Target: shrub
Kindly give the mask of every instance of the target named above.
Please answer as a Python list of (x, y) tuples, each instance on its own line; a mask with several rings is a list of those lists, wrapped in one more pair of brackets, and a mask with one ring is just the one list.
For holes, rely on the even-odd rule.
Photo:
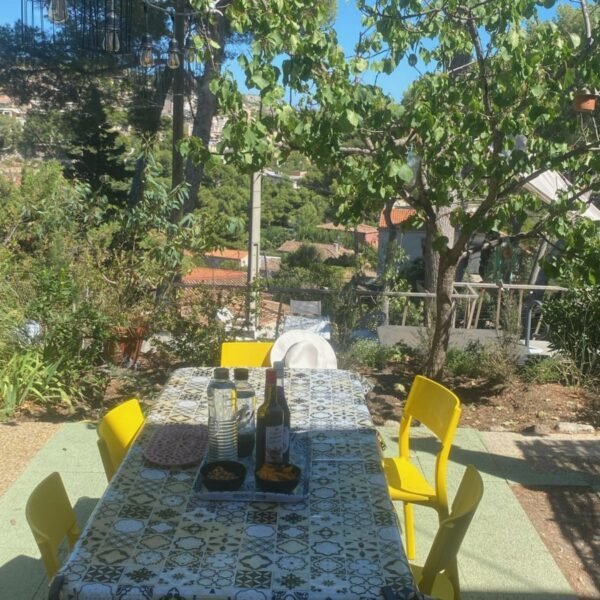
[(564, 356), (558, 355), (557, 356), (541, 357), (533, 359), (531, 357), (523, 367), (520, 374), (525, 381), (538, 384), (546, 384), (555, 383), (565, 385), (579, 384), (579, 380), (581, 374), (572, 360)]
[(517, 357), (515, 347), (508, 338), (500, 337), (496, 343), (483, 346), (478, 342), (470, 342), (464, 349), (450, 348), (447, 355), (446, 364), (446, 370), (451, 376), (474, 378), (485, 377), (489, 379), (498, 379), (506, 381), (513, 377), (517, 368)]
[(592, 376), (597, 377), (600, 373), (600, 286), (588, 286), (572, 289), (560, 297), (554, 297), (543, 305), (543, 316), (549, 328), (548, 337), (552, 348), (569, 357), (574, 363), (584, 376)]
[(483, 361), (483, 357), (484, 351), (482, 346), (476, 342), (470, 342), (465, 349), (449, 348), (446, 359), (446, 369), (448, 373), (454, 376), (460, 376), (477, 378), (482, 375)]
[(385, 367), (389, 361), (400, 359), (399, 350), (395, 347), (382, 346), (377, 340), (359, 340), (351, 344), (345, 356), (345, 361), (349, 363), (349, 366), (367, 366), (371, 368), (381, 369)]
[(25, 352), (16, 354), (5, 364), (0, 372), (0, 418), (10, 417), (25, 401), (32, 400), (44, 406), (52, 404), (62, 403), (72, 407), (69, 395), (65, 389), (60, 371), (60, 360), (47, 365), (36, 350), (30, 350)]
[(176, 299), (175, 303), (167, 307), (158, 316), (157, 326), (161, 332), (169, 334), (167, 339), (155, 342), (158, 348), (169, 353), (182, 365), (196, 366), (201, 365), (218, 365), (220, 360), (220, 346), (227, 336), (224, 326), (217, 318), (217, 310), (222, 306), (227, 306), (228, 302), (221, 294), (217, 297), (208, 291), (195, 288), (192, 302), (184, 307), (182, 311), (179, 310), (180, 302)]

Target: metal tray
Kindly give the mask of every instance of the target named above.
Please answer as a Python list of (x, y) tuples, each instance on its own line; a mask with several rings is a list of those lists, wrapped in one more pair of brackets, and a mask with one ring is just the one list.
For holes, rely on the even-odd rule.
[(198, 498), (206, 500), (231, 501), (256, 501), (290, 503), (302, 501), (308, 497), (310, 474), (310, 441), (308, 432), (292, 432), (290, 438), (290, 462), (298, 466), (302, 471), (301, 479), (293, 492), (288, 494), (264, 492), (256, 488), (255, 477), (255, 461), (253, 456), (246, 458), (238, 459), (247, 469), (246, 477), (240, 489), (233, 491), (210, 491), (203, 485), (202, 476), (199, 469), (194, 485)]

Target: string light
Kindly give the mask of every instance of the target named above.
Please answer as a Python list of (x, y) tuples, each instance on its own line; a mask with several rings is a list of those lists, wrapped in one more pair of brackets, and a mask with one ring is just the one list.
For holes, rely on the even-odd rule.
[(195, 62), (197, 54), (197, 49), (195, 43), (191, 34), (188, 34), (185, 44), (184, 53), (184, 59), (189, 63)]
[(52, 22), (56, 24), (60, 24), (64, 23), (67, 19), (68, 14), (66, 4), (66, 0), (49, 0), (48, 11), (48, 19)]
[(169, 12), (171, 18), (172, 26), (172, 37), (169, 43), (167, 54), (167, 66), (171, 69), (178, 69), (181, 65), (179, 44), (175, 38), (175, 10), (171, 9)]
[(114, 8), (114, 0), (111, 3), (111, 8), (106, 17), (104, 31), (103, 49), (109, 53), (118, 53), (120, 49), (119, 28), (119, 20)]
[(155, 63), (155, 54), (154, 47), (152, 43), (152, 39), (150, 35), (147, 34), (143, 36), (139, 62), (141, 67), (148, 68), (153, 67)]
[(179, 46), (175, 38), (172, 38), (169, 43), (167, 57), (167, 66), (172, 69), (176, 69), (180, 67), (181, 63), (180, 58), (180, 51)]
[[(214, 0), (202, 10), (187, 10), (180, 12), (171, 7), (162, 6), (154, 0), (142, 0), (146, 24), (145, 35), (142, 36), (137, 61), (142, 68), (154, 68), (159, 58), (159, 53), (150, 34), (148, 24), (148, 9), (155, 10), (169, 15), (172, 25), (172, 31), (166, 54), (161, 62), (171, 69), (181, 68), (182, 63), (192, 66), (198, 59), (198, 49), (194, 37), (194, 22), (196, 17), (210, 13), (223, 14), (218, 8), (218, 0)], [(131, 0), (125, 5), (129, 8), (121, 15), (115, 9), (115, 0), (109, 2), (104, 1), (109, 5), (104, 13), (104, 22), (99, 28), (97, 24), (92, 26), (100, 29), (100, 38), (90, 33), (84, 35), (84, 44), (89, 43), (91, 49), (100, 49), (109, 54), (128, 53), (130, 48), (129, 27), (122, 29), (123, 21), (131, 18)], [(47, 18), (54, 24), (63, 25), (69, 17), (69, 9), (78, 2), (69, 4), (67, 0), (42, 0), (47, 7)], [(187, 19), (185, 44), (181, 38), (182, 47), (175, 35), (175, 17)], [(96, 0), (96, 18), (103, 13), (98, 3), (102, 4), (104, 0)], [(87, 15), (88, 6), (84, 1), (81, 14)], [(23, 4), (41, 0), (21, 0)]]

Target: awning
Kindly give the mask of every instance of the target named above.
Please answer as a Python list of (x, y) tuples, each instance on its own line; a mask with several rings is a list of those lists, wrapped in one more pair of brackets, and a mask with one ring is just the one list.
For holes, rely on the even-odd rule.
[[(550, 203), (557, 200), (560, 192), (572, 188), (572, 184), (558, 172), (549, 170), (542, 173), (526, 183), (523, 187), (540, 198), (543, 202)], [(581, 194), (581, 200), (588, 203), (588, 207), (581, 215), (594, 221), (600, 221), (600, 210), (590, 203), (590, 193)]]

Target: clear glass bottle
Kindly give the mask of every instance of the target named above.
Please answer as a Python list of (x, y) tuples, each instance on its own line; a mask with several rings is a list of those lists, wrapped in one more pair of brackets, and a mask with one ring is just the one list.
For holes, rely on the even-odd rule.
[(255, 424), (256, 402), (255, 391), (248, 381), (249, 372), (247, 368), (234, 368), (234, 381), (236, 389), (237, 405), (237, 422), (238, 458), (247, 457), (251, 455), (254, 449), (256, 428)]
[(234, 384), (229, 378), (229, 368), (220, 367), (214, 369), (213, 376), (207, 388), (208, 406), (208, 420), (209, 436), (208, 461), (223, 460), (237, 460), (237, 426), (236, 403), (236, 390)]
[(283, 437), (283, 455), (282, 459), (284, 464), (288, 464), (290, 459), (290, 434), (291, 416), (285, 393), (284, 384), (284, 365), (283, 361), (275, 361), (273, 365), (276, 371), (277, 377), (277, 400), (282, 409), (284, 414)]
[(276, 374), (274, 369), (270, 368), (266, 370), (265, 399), (262, 405), (258, 408), (257, 415), (256, 438), (256, 470), (260, 469), (265, 463), (280, 465), (283, 461), (283, 436), (284, 414), (282, 409), (277, 401)]

